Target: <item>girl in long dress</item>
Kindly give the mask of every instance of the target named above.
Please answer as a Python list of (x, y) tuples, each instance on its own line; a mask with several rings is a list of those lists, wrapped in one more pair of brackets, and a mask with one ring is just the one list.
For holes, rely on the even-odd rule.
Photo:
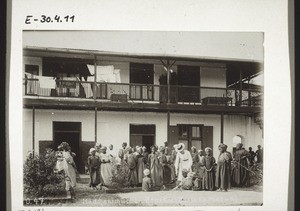
[(176, 151), (175, 149), (177, 145), (174, 145), (174, 146), (172, 150), (169, 158), (168, 161), (171, 171), (171, 183), (175, 182), (176, 178), (175, 165), (174, 165), (176, 157)]
[(137, 150), (137, 156), (136, 154), (137, 164), (137, 170), (138, 184), (141, 185), (143, 181), (143, 176), (145, 167), (144, 158), (143, 154), (142, 149), (140, 146)]
[(96, 154), (96, 149), (92, 148), (90, 150), (90, 154), (91, 154), (88, 158), (88, 162), (87, 162), (90, 174), (90, 187), (95, 190), (97, 185), (100, 184), (100, 170), (99, 172), (100, 164), (100, 159)]
[(167, 161), (167, 158), (165, 154), (165, 147), (162, 147), (160, 148), (159, 159), (162, 169), (163, 185), (164, 185), (163, 188), (165, 188), (165, 185), (169, 184), (171, 180), (171, 170)]
[(126, 162), (129, 169), (129, 185), (132, 186), (137, 186), (138, 181), (137, 174), (137, 161), (136, 157), (133, 153), (133, 149), (130, 147), (128, 147), (127, 150), (127, 154), (125, 154), (124, 159), (125, 163)]
[(231, 154), (226, 151), (227, 147), (225, 144), (220, 144), (219, 147), (220, 154), (217, 161), (216, 180), (216, 187), (218, 187), (218, 191), (225, 191), (225, 192), (231, 187), (231, 183), (230, 179), (231, 179), (230, 175), (231, 171), (231, 161), (232, 159)]
[(233, 170), (232, 178), (233, 182), (233, 185), (240, 187), (246, 186), (249, 178), (249, 174), (247, 169), (248, 167), (248, 160), (246, 160), (250, 157), (250, 153), (243, 149), (242, 148), (243, 145), (240, 143), (238, 143), (236, 147), (236, 151), (234, 155), (234, 160), (236, 163), (236, 165), (234, 169)]
[(153, 187), (161, 187), (163, 182), (163, 180), (160, 165), (159, 158), (158, 160), (157, 148), (156, 146), (152, 146), (151, 149), (151, 154), (149, 154), (148, 159), (149, 166), (150, 172), (150, 176), (152, 180), (153, 184)]
[(101, 177), (103, 181), (103, 185), (108, 186), (110, 186), (112, 182), (112, 171), (111, 160), (110, 155), (106, 153), (107, 149), (108, 148), (104, 146), (100, 148), (102, 152), (100, 154), (101, 168), (100, 166), (101, 172)]
[(191, 149), (191, 154), (193, 163), (192, 166), (192, 170), (193, 172), (197, 171), (197, 170), (199, 167), (199, 156), (197, 152), (197, 150), (195, 146), (192, 146)]
[(186, 146), (182, 143), (179, 143), (176, 148), (177, 153), (175, 161), (175, 167), (176, 175), (178, 175), (177, 180), (178, 182), (182, 180), (183, 177), (182, 172), (183, 169), (188, 170), (186, 171), (191, 172), (191, 168), (193, 163), (191, 155), (189, 151), (184, 149), (185, 147)]
[(215, 158), (212, 155), (212, 149), (208, 147), (204, 149), (206, 150), (205, 151), (206, 155), (204, 158), (203, 162), (205, 170), (205, 175), (203, 179), (203, 187), (206, 191), (207, 190), (213, 191), (215, 188), (215, 172), (214, 168), (216, 164)]

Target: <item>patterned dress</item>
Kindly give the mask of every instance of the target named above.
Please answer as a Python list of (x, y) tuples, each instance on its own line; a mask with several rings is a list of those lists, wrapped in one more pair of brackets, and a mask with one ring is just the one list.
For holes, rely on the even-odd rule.
[(245, 186), (247, 183), (249, 178), (249, 174), (247, 170), (248, 166), (248, 162), (247, 160), (249, 156), (250, 158), (250, 153), (243, 149), (242, 149), (235, 151), (234, 157), (236, 164), (233, 170), (232, 177), (233, 185), (240, 187)]
[(214, 157), (206, 155), (204, 158), (205, 176), (204, 175), (203, 182), (203, 189), (209, 190), (211, 191), (215, 189), (215, 174), (214, 165), (216, 162)]
[(124, 156), (124, 160), (127, 164), (129, 169), (129, 185), (132, 186), (136, 186), (138, 184), (137, 171), (137, 161), (136, 156), (132, 153), (128, 153)]
[(150, 155), (149, 153), (148, 160), (150, 172), (150, 178), (151, 178), (153, 183), (153, 187), (159, 187), (163, 185), (163, 181), (162, 168), (160, 164), (159, 159), (157, 153), (151, 153)]
[(230, 153), (226, 152), (222, 152), (219, 156), (217, 161), (216, 180), (216, 187), (226, 190), (231, 187), (231, 180), (230, 176), (231, 168), (231, 162), (232, 158)]

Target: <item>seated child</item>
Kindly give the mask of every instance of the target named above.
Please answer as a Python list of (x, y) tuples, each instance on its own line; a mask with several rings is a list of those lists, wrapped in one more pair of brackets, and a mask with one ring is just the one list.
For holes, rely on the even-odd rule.
[(182, 180), (178, 186), (177, 186), (172, 190), (177, 190), (175, 189), (181, 188), (183, 190), (191, 190), (193, 187), (193, 173), (191, 172), (189, 172), (185, 169), (183, 169), (182, 172), (183, 177)]
[(150, 171), (149, 169), (145, 169), (143, 172), (145, 176), (142, 181), (142, 190), (145, 191), (151, 191), (152, 185), (152, 181), (150, 177)]

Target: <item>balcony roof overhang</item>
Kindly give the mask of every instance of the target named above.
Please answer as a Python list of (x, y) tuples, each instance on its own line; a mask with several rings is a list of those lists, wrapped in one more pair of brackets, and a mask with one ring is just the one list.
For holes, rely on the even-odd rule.
[(240, 59), (213, 57), (208, 57), (188, 55), (170, 54), (156, 53), (158, 54), (150, 53), (139, 53), (117, 52), (108, 51), (90, 50), (78, 49), (60, 48), (44, 47), (28, 46), (24, 46), (24, 56), (54, 57), (57, 58), (69, 58), (80, 59), (86, 62), (92, 62), (94, 58), (101, 59), (101, 57), (120, 58), (130, 61), (130, 59), (137, 59), (156, 60), (160, 63), (160, 60), (167, 60), (189, 62), (200, 62), (220, 64), (225, 64), (227, 69), (227, 84), (229, 85), (234, 83), (238, 81), (240, 77), (240, 71), (242, 71), (242, 76), (244, 79), (258, 74), (263, 71), (263, 61), (259, 60), (247, 59)]

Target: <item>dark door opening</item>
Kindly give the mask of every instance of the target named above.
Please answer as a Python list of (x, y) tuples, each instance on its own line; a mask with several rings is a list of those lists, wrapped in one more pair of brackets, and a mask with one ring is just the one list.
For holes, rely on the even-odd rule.
[(154, 76), (154, 65), (152, 64), (136, 63), (130, 63), (130, 84), (131, 82), (130, 89), (130, 99), (141, 100), (153, 100), (154, 92), (153, 93)]
[[(196, 66), (189, 66), (179, 65), (178, 68), (178, 86), (179, 84), (178, 93), (178, 100), (181, 102), (200, 102), (200, 67)], [(194, 86), (192, 87), (187, 87), (189, 86)]]
[(81, 131), (81, 122), (53, 122), (53, 134), (54, 148), (57, 149), (57, 148), (62, 142), (66, 142), (70, 145), (71, 149), (71, 151), (75, 153), (77, 155), (74, 157), (74, 161), (80, 174), (84, 172), (84, 166), (83, 162), (80, 157), (81, 153), (80, 151)]
[(133, 147), (140, 146), (144, 146), (147, 148), (147, 152), (151, 153), (150, 152), (150, 147), (154, 145), (155, 143), (155, 125), (135, 125), (131, 124), (130, 127), (130, 146)]

